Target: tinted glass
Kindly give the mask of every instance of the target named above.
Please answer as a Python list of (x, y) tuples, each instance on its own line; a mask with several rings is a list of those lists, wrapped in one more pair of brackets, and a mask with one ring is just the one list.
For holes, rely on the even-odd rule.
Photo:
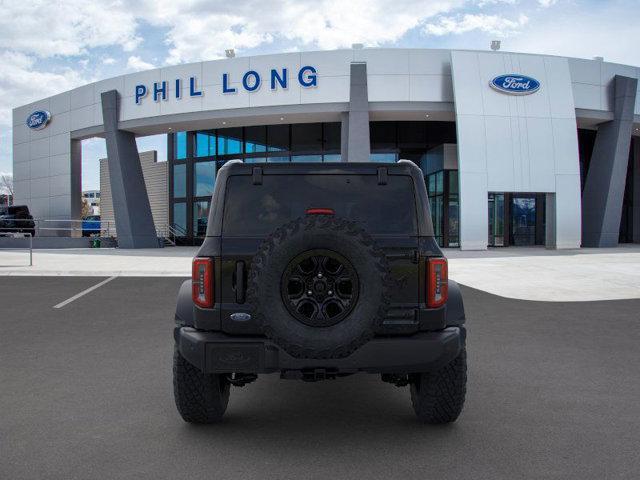
[(426, 148), (427, 140), (427, 122), (398, 122), (398, 146), (401, 148)]
[(341, 162), (341, 155), (339, 154), (326, 154), (322, 157), (324, 157), (324, 162)]
[(177, 164), (173, 166), (173, 194), (174, 198), (182, 197), (186, 197), (186, 164)]
[(186, 234), (186, 230), (187, 224), (186, 219), (187, 215), (186, 204), (185, 202), (180, 202), (178, 203), (174, 203), (173, 208), (173, 223), (177, 228), (180, 233)]
[(371, 149), (375, 150), (378, 149), (392, 149), (397, 148), (396, 127), (396, 122), (370, 122), (370, 133)]
[(238, 154), (242, 153), (242, 128), (229, 128), (218, 130), (218, 155), (223, 155)]
[(370, 162), (385, 163), (395, 163), (397, 160), (397, 154), (395, 153), (374, 153), (370, 154)]
[(323, 127), (324, 143), (324, 151), (332, 151), (339, 152), (341, 148), (341, 123), (325, 123)]
[(187, 158), (187, 132), (176, 132), (174, 139), (174, 158), (179, 160)]
[(198, 157), (214, 156), (216, 154), (215, 149), (215, 132), (197, 132), (195, 136), (195, 156)]
[(444, 171), (441, 171), (436, 174), (436, 193), (438, 194), (442, 194), (443, 192), (443, 183)]
[(322, 124), (318, 123), (311, 123), (309, 124), (293, 124), (291, 127), (291, 151), (304, 152), (322, 151)]
[(289, 150), (289, 125), (268, 125), (267, 129), (268, 151), (284, 151)]
[(290, 161), (290, 158), (287, 156), (279, 156), (275, 157), (269, 157), (265, 160), (269, 163), (286, 163)]
[(450, 171), (449, 172), (449, 190), (451, 195), (459, 193), (458, 192), (458, 171), (452, 170)]
[(264, 175), (262, 185), (253, 185), (250, 176), (233, 176), (228, 179), (223, 225), (224, 235), (266, 235), (283, 224), (304, 215), (307, 208), (332, 208), (337, 216), (358, 222), (372, 234), (415, 234), (417, 230), (415, 204), (412, 179), (407, 176), (389, 176), (388, 185), (378, 185), (377, 175), (298, 175), (294, 177), (281, 175)]
[(245, 153), (257, 153), (266, 151), (267, 141), (267, 133), (266, 126), (254, 126), (250, 127), (245, 127)]
[(193, 232), (194, 236), (205, 236), (206, 232), (208, 217), (209, 212), (210, 202), (206, 201), (199, 201), (193, 203)]
[(200, 162), (194, 163), (194, 196), (210, 196), (212, 195), (215, 182), (216, 166), (216, 161), (208, 161), (206, 162)]
[(315, 162), (317, 163), (322, 162), (322, 155), (295, 155), (291, 157), (291, 162), (298, 162), (303, 163)]

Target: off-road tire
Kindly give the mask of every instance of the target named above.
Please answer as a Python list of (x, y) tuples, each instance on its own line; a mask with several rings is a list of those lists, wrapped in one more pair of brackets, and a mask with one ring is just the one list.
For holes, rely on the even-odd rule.
[(439, 370), (431, 372), (412, 374), (410, 378), (411, 401), (415, 412), (420, 421), (430, 424), (441, 424), (454, 422), (462, 411), (465, 399), (467, 375), (466, 350), (464, 346), (458, 356), (451, 362)]
[(182, 357), (177, 348), (174, 348), (173, 369), (173, 381), (175, 402), (178, 410), (184, 421), (191, 423), (206, 424), (220, 422), (227, 408), (229, 397), (230, 384), (224, 375), (205, 374)]
[[(320, 359), (346, 357), (373, 337), (375, 326), (381, 324), (389, 307), (389, 293), (391, 286), (389, 267), (384, 253), (369, 234), (355, 222), (330, 215), (307, 215), (284, 225), (273, 232), (261, 245), (251, 264), (248, 280), (247, 299), (252, 309), (252, 315), (262, 327), (264, 333), (293, 357)], [(307, 325), (299, 321), (287, 310), (281, 294), (281, 281), (283, 273), (291, 261), (298, 255), (316, 249), (323, 249), (335, 252), (347, 259), (357, 273), (359, 286), (359, 295), (355, 306), (346, 317), (336, 324), (322, 327)]]

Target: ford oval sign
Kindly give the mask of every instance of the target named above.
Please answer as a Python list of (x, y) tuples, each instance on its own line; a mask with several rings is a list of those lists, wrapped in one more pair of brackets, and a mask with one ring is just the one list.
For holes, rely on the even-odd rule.
[(500, 92), (513, 95), (526, 95), (534, 93), (540, 89), (540, 82), (534, 78), (518, 74), (507, 74), (505, 75), (501, 75), (494, 78), (490, 81), (490, 86), (494, 89)]
[(38, 110), (29, 115), (26, 121), (26, 125), (31, 129), (40, 130), (46, 127), (49, 122), (51, 118), (50, 112), (42, 110)]

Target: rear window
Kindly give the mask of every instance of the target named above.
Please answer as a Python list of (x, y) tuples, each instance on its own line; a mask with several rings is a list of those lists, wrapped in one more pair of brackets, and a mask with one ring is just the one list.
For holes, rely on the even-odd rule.
[(412, 177), (389, 175), (387, 185), (378, 185), (377, 175), (264, 175), (262, 185), (253, 185), (251, 176), (230, 176), (227, 184), (222, 232), (226, 235), (266, 235), (285, 223), (305, 215), (308, 208), (329, 208), (335, 211), (336, 216), (358, 222), (369, 232), (375, 234), (417, 234), (416, 211)]

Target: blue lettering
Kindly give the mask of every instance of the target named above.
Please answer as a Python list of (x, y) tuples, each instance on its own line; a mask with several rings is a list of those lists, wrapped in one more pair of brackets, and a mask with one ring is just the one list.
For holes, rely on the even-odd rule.
[(175, 96), (177, 99), (181, 98), (181, 83), (180, 79), (176, 79), (175, 82)]
[(146, 96), (147, 92), (147, 87), (144, 85), (137, 85), (135, 88), (135, 98), (136, 104), (140, 104), (141, 103), (141, 99)]
[(200, 91), (196, 90), (196, 78), (194, 77), (190, 77), (190, 96), (194, 97), (195, 96), (202, 96), (202, 91)]
[(223, 75), (223, 93), (236, 93), (236, 88), (229, 87), (229, 74), (225, 73)]
[(162, 87), (158, 88), (159, 83), (155, 82), (154, 81), (153, 96), (153, 98), (157, 103), (158, 99), (158, 94), (162, 92), (162, 100), (166, 100), (167, 98), (167, 84), (166, 80), (161, 82)]
[[(315, 68), (311, 66), (305, 66), (300, 69), (298, 75), (298, 79), (301, 86), (306, 87), (313, 87), (317, 86), (317, 72)], [(308, 73), (308, 75), (304, 76)]]
[[(250, 92), (257, 90), (259, 88), (261, 81), (259, 74), (252, 70), (245, 73), (242, 80), (243, 87)], [(253, 81), (251, 85), (249, 82), (249, 78), (253, 76)]]
[(276, 82), (279, 83), (282, 88), (285, 89), (287, 88), (287, 68), (283, 68), (281, 77), (276, 69), (271, 69), (271, 90), (276, 90)]

